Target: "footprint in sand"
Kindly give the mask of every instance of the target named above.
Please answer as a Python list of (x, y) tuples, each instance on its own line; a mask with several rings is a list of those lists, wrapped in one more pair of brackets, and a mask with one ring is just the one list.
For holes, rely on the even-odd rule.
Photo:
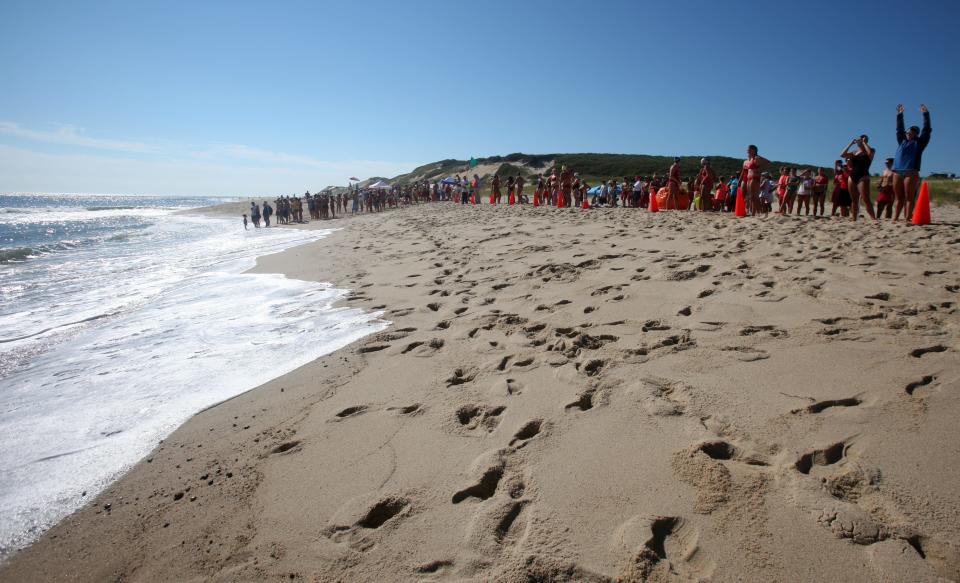
[(412, 416), (421, 414), (424, 411), (419, 403), (416, 403), (411, 405), (396, 407), (391, 407), (387, 408), (387, 411), (396, 412), (396, 414), (403, 416)]
[(474, 380), (479, 371), (474, 367), (461, 367), (454, 370), (452, 374), (446, 380), (448, 387), (468, 383)]
[(769, 358), (769, 353), (762, 349), (756, 349), (748, 347), (731, 346), (721, 348), (722, 351), (735, 352), (737, 359), (743, 362), (753, 362)]
[(271, 455), (276, 454), (285, 454), (300, 451), (301, 447), (301, 441), (297, 440), (294, 441), (286, 442), (276, 446), (270, 452)]
[(336, 422), (364, 414), (368, 409), (368, 405), (358, 405), (354, 406), (348, 407), (336, 413), (335, 417), (330, 420)]
[(349, 500), (332, 519), (324, 534), (336, 542), (348, 544), (353, 549), (363, 552), (375, 546), (384, 531), (393, 529), (414, 511), (414, 504), (405, 496), (393, 495), (376, 498), (372, 498), (373, 494), (365, 494)]
[(519, 449), (525, 446), (532, 439), (541, 433), (544, 423), (542, 419), (532, 419), (526, 423), (519, 429), (509, 443)]
[(570, 410), (589, 411), (595, 406), (595, 402), (598, 398), (596, 389), (591, 388), (584, 391), (578, 395), (576, 400), (564, 406), (565, 410)]
[(791, 413), (796, 414), (804, 413), (813, 414), (818, 414), (830, 408), (837, 407), (854, 407), (862, 404), (861, 398), (853, 397), (841, 399), (818, 401), (806, 407), (792, 410)]
[(845, 458), (847, 448), (848, 444), (844, 442), (838, 442), (821, 449), (817, 449), (804, 454), (795, 462), (794, 466), (796, 470), (803, 474), (809, 474), (814, 467), (819, 466), (824, 466), (836, 464)]
[(948, 350), (947, 346), (939, 345), (928, 347), (915, 349), (910, 352), (910, 356), (916, 358), (920, 358), (927, 354), (944, 352)]
[(460, 406), (455, 413), (457, 421), (462, 428), (466, 430), (485, 429), (488, 433), (494, 431), (501, 421), (501, 416), (507, 407), (501, 405), (493, 406), (487, 406), (472, 404)]
[(505, 465), (502, 459), (496, 461), (484, 470), (477, 481), (455, 493), (452, 498), (452, 504), (458, 504), (473, 497), (479, 500), (486, 500), (492, 497), (496, 492), (499, 484), (504, 475), (505, 469)]
[(365, 354), (369, 353), (378, 352), (390, 348), (390, 344), (369, 344), (360, 347), (357, 349), (358, 353)]
[(638, 516), (630, 518), (615, 530), (611, 546), (615, 554), (623, 558), (616, 580), (621, 581), (649, 581), (672, 580), (678, 577), (683, 580), (705, 580), (712, 576), (715, 566), (699, 552), (699, 532), (682, 518), (671, 516)]
[(926, 392), (937, 379), (937, 377), (933, 375), (924, 375), (921, 379), (907, 384), (904, 389), (907, 394), (912, 396), (916, 394), (919, 389), (921, 393)]

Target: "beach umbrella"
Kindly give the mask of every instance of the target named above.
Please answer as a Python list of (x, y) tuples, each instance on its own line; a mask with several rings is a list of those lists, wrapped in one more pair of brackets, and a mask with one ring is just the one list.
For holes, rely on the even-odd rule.
[(457, 184), (458, 182), (457, 180), (452, 177), (448, 177), (441, 180), (441, 184)]

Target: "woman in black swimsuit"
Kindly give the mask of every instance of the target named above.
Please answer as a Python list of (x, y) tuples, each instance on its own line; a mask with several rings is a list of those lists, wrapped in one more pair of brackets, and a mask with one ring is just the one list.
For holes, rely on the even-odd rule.
[[(858, 219), (860, 201), (862, 201), (870, 218), (876, 220), (875, 214), (870, 196), (870, 178), (869, 169), (876, 151), (868, 145), (868, 136), (862, 135), (858, 138), (854, 138), (841, 153), (841, 157), (848, 160), (851, 169), (848, 185), (852, 202), (851, 214), (854, 221)], [(856, 144), (858, 148), (856, 152), (850, 152), (851, 147)]]

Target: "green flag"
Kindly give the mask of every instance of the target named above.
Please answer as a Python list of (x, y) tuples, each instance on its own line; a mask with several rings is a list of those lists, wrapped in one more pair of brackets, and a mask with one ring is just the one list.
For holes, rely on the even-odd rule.
[(471, 158), (469, 162), (469, 166), (472, 168), (474, 168), (476, 167), (478, 163), (476, 159), (472, 157)]

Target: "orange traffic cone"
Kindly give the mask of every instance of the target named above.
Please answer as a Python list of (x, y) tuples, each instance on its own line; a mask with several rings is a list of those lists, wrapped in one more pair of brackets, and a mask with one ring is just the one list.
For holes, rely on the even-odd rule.
[(585, 194), (583, 197), (582, 204), (582, 209), (589, 209), (590, 207), (588, 200), (588, 198)]
[(918, 197), (916, 202), (912, 219), (912, 224), (917, 225), (925, 225), (930, 224), (931, 220), (930, 211), (930, 203), (929, 198), (928, 185), (926, 181), (924, 181), (921, 186)]
[(656, 194), (655, 190), (651, 188), (650, 194), (650, 198), (649, 211), (655, 213), (659, 211)]
[(514, 205), (515, 203), (515, 197), (513, 193), (511, 192), (509, 195), (508, 200), (508, 204), (510, 205)]
[(489, 198), (489, 204), (491, 205), (495, 204), (495, 198), (493, 194), (491, 194)]
[(557, 208), (563, 208), (563, 196), (562, 194), (559, 190), (556, 195), (557, 201)]
[(744, 198), (743, 199), (742, 185), (738, 186), (735, 204), (735, 216), (739, 217), (743, 217), (747, 216)]
[(538, 192), (534, 192), (533, 199), (533, 207), (538, 207), (540, 203), (539, 202), (539, 196)]

